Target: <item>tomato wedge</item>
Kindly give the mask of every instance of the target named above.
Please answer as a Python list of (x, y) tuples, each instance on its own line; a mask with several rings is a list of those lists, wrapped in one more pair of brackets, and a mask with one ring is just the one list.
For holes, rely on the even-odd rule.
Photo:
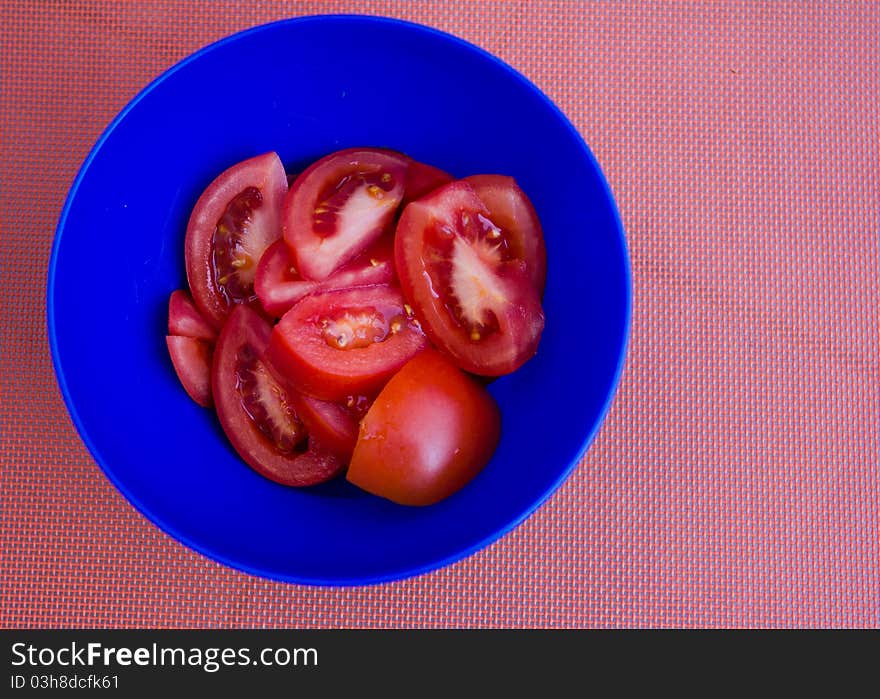
[(488, 174), (467, 177), (462, 180), (470, 185), (488, 210), (490, 219), (501, 230), (501, 236), (509, 247), (511, 255), (525, 262), (534, 285), (539, 294), (543, 293), (546, 277), (546, 250), (541, 225), (531, 201), (512, 177)]
[(327, 401), (340, 401), (351, 395), (374, 395), (395, 372), (413, 356), (427, 346), (427, 340), (410, 314), (398, 289), (385, 285), (326, 292), (307, 296), (283, 316), (273, 330), (267, 355), (274, 365), (301, 392)]
[(365, 415), (372, 401), (364, 396), (350, 396), (340, 402), (323, 401), (298, 392), (296, 402), (297, 411), (310, 433), (324, 445), (327, 449), (346, 461), (350, 460), (356, 444), (360, 419)]
[(211, 386), (212, 343), (195, 338), (175, 335), (168, 335), (165, 341), (176, 373), (187, 394), (199, 405), (203, 407), (211, 407), (213, 404)]
[(211, 374), (213, 395), (220, 424), (235, 449), (245, 462), (262, 475), (284, 485), (295, 486), (308, 486), (331, 479), (344, 469), (345, 463), (310, 436), (295, 409), (295, 396), (291, 388), (276, 378), (276, 373), (264, 356), (272, 328), (254, 311), (243, 304), (233, 309), (217, 340)]
[(210, 374), (213, 348), (217, 333), (211, 324), (205, 320), (196, 308), (188, 292), (179, 289), (171, 293), (169, 300), (168, 331), (166, 343), (176, 374), (188, 395), (200, 406), (209, 407), (213, 405), (211, 389)]
[(463, 487), (488, 463), (499, 441), (501, 425), (500, 411), (492, 396), (479, 384), (459, 370), (441, 354), (429, 349), (412, 358), (386, 385), (361, 422), (358, 440), (346, 476), (349, 481), (372, 493), (406, 505), (429, 505), (449, 496)]
[(241, 304), (255, 305), (258, 301), (253, 286), (257, 264), (265, 249), (281, 235), (280, 217), (282, 204), (287, 190), (287, 180), (283, 165), (276, 153), (267, 153), (239, 163), (229, 168), (211, 183), (197, 201), (188, 223), (185, 242), (185, 258), (188, 283), (196, 306), (204, 318), (219, 329), (232, 307)]
[(545, 320), (539, 297), (526, 261), (520, 258), (506, 233), (491, 219), (489, 210), (468, 183), (458, 180), (407, 206), (398, 222), (395, 241), (395, 263), (402, 290), (431, 341), (466, 371), (485, 376), (499, 376), (516, 370), (536, 353)]
[(350, 149), (334, 153), (319, 160), (299, 175), (290, 188), (284, 204), (283, 235), (302, 278), (321, 281), (352, 260), (378, 239), (390, 224), (403, 197), (408, 159), (392, 152), (373, 149)]
[(394, 278), (393, 253), (391, 239), (384, 237), (357, 258), (322, 281), (305, 280), (298, 274), (284, 241), (280, 240), (270, 246), (264, 254), (257, 268), (255, 283), (255, 290), (265, 312), (275, 318), (279, 318), (298, 301), (309, 294), (329, 290), (390, 283)]
[(195, 306), (190, 295), (187, 291), (178, 289), (171, 293), (169, 300), (169, 310), (168, 331), (169, 335), (175, 335), (205, 340), (211, 342), (216, 339), (217, 331), (199, 312)]

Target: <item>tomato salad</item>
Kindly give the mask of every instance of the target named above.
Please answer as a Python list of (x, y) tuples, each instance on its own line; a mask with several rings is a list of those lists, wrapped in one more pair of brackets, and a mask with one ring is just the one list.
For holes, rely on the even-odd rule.
[(358, 148), (331, 153), (295, 176), (288, 174), (276, 153), (263, 154), (232, 166), (211, 183), (196, 203), (186, 231), (185, 256), (188, 290), (175, 290), (169, 300), (167, 347), (181, 384), (196, 404), (214, 408), (225, 433), (240, 457), (258, 473), (287, 486), (310, 486), (339, 476), (372, 493), (406, 505), (430, 505), (461, 489), (489, 462), (500, 438), (501, 412), (485, 387), (486, 379), (514, 372), (535, 354), (545, 322), (541, 302), (546, 274), (546, 255), (540, 223), (528, 198), (510, 176), (478, 175), (457, 179), (443, 171), (388, 149)]

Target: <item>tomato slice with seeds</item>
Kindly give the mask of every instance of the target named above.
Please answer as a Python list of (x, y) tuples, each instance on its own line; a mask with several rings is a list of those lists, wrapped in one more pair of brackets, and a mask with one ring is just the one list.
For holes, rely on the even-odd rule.
[(321, 281), (352, 260), (379, 238), (392, 222), (403, 196), (408, 159), (394, 152), (371, 149), (349, 149), (326, 156), (309, 167), (294, 181), (285, 200), (283, 219), (283, 234), (301, 276), (305, 279)]
[(323, 281), (305, 280), (299, 274), (290, 256), (286, 243), (282, 239), (272, 244), (265, 252), (257, 268), (255, 283), (255, 290), (265, 312), (275, 318), (279, 318), (298, 301), (309, 294), (330, 290), (389, 283), (394, 280), (393, 253), (391, 236), (383, 236), (376, 244)]
[(201, 314), (195, 306), (189, 293), (181, 288), (171, 293), (169, 300), (168, 334), (204, 340), (212, 342), (216, 339), (217, 331)]
[(543, 293), (546, 276), (546, 250), (541, 225), (531, 201), (512, 177), (488, 174), (465, 177), (463, 181), (469, 184), (486, 207), (492, 222), (499, 227), (513, 256), (525, 262), (534, 285), (539, 294)]
[(296, 398), (292, 388), (278, 380), (276, 372), (264, 356), (272, 329), (253, 309), (239, 304), (232, 310), (217, 340), (211, 376), (213, 393), (218, 417), (226, 435), (242, 459), (257, 472), (274, 481), (288, 486), (307, 486), (330, 480), (344, 469), (345, 463), (324, 447), (308, 433), (295, 408)]
[(213, 343), (200, 339), (178, 335), (168, 335), (165, 340), (176, 373), (187, 394), (199, 405), (203, 407), (209, 407), (213, 404), (211, 385), (211, 371)]
[(408, 312), (400, 291), (392, 286), (384, 285), (332, 291), (307, 296), (283, 316), (273, 330), (267, 355), (280, 372), (289, 379), (298, 390), (314, 397), (330, 401), (344, 400), (348, 395), (374, 395), (395, 372), (412, 357), (427, 346), (427, 341), (416, 321)]
[(267, 153), (239, 163), (229, 168), (211, 183), (198, 200), (188, 223), (185, 244), (185, 257), (188, 282), (196, 307), (210, 323), (219, 328), (232, 307), (239, 304), (256, 305), (257, 298), (253, 287), (257, 264), (265, 249), (281, 236), (281, 209), (287, 189), (287, 178), (281, 161), (276, 153)]
[(513, 372), (535, 354), (543, 330), (544, 318), (539, 296), (526, 262), (519, 257), (509, 235), (490, 218), (490, 212), (468, 183), (457, 181), (409, 204), (398, 222), (395, 241), (395, 263), (402, 290), (429, 338), (464, 370), (484, 376), (497, 376)]
[(297, 411), (310, 433), (329, 450), (347, 462), (353, 453), (358, 436), (359, 423), (373, 402), (365, 396), (349, 396), (342, 401), (337, 402), (323, 401), (298, 392), (296, 403)]

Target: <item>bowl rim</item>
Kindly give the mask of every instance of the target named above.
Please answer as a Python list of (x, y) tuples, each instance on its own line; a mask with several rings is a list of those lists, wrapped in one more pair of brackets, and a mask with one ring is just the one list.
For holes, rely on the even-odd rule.
[[(597, 160), (581, 134), (561, 109), (534, 83), (511, 65), (479, 46), (445, 31), (412, 21), (385, 16), (349, 13), (294, 16), (260, 24), (222, 37), (189, 54), (164, 70), (133, 96), (105, 128), (87, 154), (69, 189), (55, 229), (47, 273), (46, 304), (48, 338), (54, 372), (67, 410), (82, 441), (103, 473), (130, 504), (149, 521), (170, 537), (211, 560), (247, 574), (278, 582), (321, 587), (345, 587), (368, 586), (408, 579), (441, 569), (469, 557), (499, 540), (525, 521), (557, 491), (584, 457), (604, 423), (620, 384), (628, 353), (632, 319), (632, 281), (631, 260), (621, 217), (609, 183)], [(418, 565), (399, 566), (379, 574), (318, 577), (291, 574), (239, 561), (192, 538), (158, 516), (121, 482), (109, 467), (104, 464), (77, 411), (64, 374), (56, 330), (54, 298), (56, 271), (64, 229), (79, 187), (87, 175), (92, 163), (118, 126), (145, 97), (180, 70), (214, 51), (251, 35), (288, 25), (303, 25), (328, 21), (351, 22), (402, 27), (406, 30), (424, 32), (492, 62), (539, 99), (569, 131), (596, 173), (609, 208), (620, 247), (624, 282), (624, 317), (617, 362), (600, 411), (578, 449), (577, 454), (544, 491), (534, 498), (531, 504), (506, 524), (471, 544), (445, 557)]]

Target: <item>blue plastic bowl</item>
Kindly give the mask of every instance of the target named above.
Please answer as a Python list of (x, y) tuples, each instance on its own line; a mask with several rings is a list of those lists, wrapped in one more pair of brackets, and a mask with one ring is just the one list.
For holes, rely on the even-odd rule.
[[(622, 226), (606, 181), (583, 140), (562, 113), (529, 80), (484, 51), (444, 33), (401, 21), (353, 16), (299, 18), (262, 26), (219, 41), (169, 69), (135, 98), (108, 127), (87, 158), (69, 194), (56, 234), (48, 278), (48, 334), (60, 387), (75, 425), (103, 471), (136, 508), (177, 540), (217, 560), (254, 574), (297, 583), (340, 585), (374, 583), (421, 573), (457, 560), (489, 544), (527, 517), (560, 485), (584, 453), (608, 408), (623, 362), (630, 317), (630, 277)], [(187, 218), (202, 189), (231, 163), (276, 149), (292, 171), (335, 149), (362, 145), (394, 148), (459, 176), (498, 172), (514, 176), (533, 201), (544, 227), (549, 261), (545, 301), (546, 327), (537, 356), (519, 371), (490, 385), (503, 414), (503, 437), (494, 459), (466, 489), (431, 508), (406, 508), (367, 494), (341, 480), (311, 489), (286, 489), (259, 476), (242, 462), (227, 443), (212, 411), (196, 407), (179, 385), (165, 347), (169, 292), (186, 284), (182, 246)]]

